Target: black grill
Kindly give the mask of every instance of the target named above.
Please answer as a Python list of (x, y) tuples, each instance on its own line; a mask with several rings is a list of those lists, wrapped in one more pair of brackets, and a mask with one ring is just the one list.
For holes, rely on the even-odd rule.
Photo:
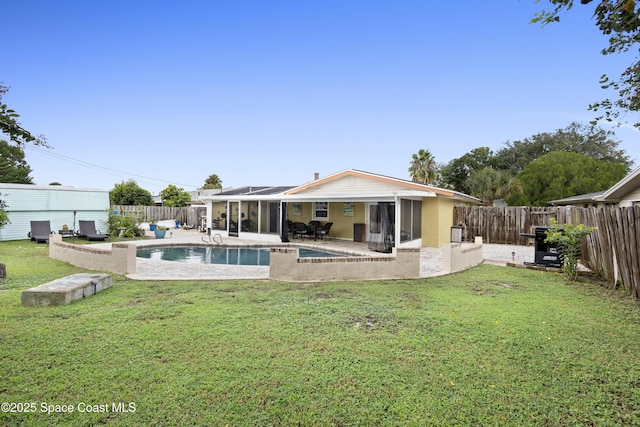
[(557, 245), (545, 242), (547, 230), (551, 227), (535, 227), (535, 234), (520, 234), (524, 237), (533, 238), (535, 246), (534, 249), (534, 264), (539, 266), (552, 267), (562, 267), (563, 261), (561, 252), (557, 246)]

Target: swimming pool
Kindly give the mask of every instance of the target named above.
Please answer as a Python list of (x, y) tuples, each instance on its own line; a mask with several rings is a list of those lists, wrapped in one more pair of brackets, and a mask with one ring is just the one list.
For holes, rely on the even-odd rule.
[[(138, 247), (136, 256), (149, 259), (202, 264), (254, 265), (263, 266), (268, 266), (270, 258), (270, 247), (259, 248), (215, 246), (156, 246), (154, 247)], [(299, 257), (343, 257), (347, 255), (341, 253), (317, 250), (308, 248), (299, 248)]]

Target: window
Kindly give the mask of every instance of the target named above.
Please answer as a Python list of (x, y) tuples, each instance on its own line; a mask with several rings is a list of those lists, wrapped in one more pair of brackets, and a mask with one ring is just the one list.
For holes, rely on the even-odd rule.
[(313, 219), (322, 220), (328, 220), (329, 215), (328, 214), (328, 202), (314, 202), (313, 205)]
[(421, 238), (421, 222), (422, 202), (417, 200), (401, 199), (401, 231), (400, 238), (402, 242), (413, 240)]

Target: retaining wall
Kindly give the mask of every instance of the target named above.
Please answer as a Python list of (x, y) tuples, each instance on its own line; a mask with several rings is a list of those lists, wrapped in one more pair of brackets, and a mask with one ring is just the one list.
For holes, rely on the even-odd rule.
[(476, 237), (475, 243), (471, 245), (465, 244), (464, 246), (459, 243), (453, 243), (445, 245), (441, 248), (443, 255), (443, 271), (451, 273), (466, 270), (483, 262), (484, 260), (482, 244), (482, 237)]
[(331, 258), (299, 258), (298, 248), (272, 248), (270, 254), (270, 261), (269, 278), (274, 280), (291, 281), (316, 281), (349, 280), (395, 279), (408, 278), (418, 278), (420, 274), (420, 248), (395, 248), (393, 256), (385, 257), (372, 257), (362, 256)]
[[(272, 248), (270, 254), (269, 278), (274, 280), (293, 281), (367, 280), (416, 278), (420, 278), (420, 248), (394, 248), (393, 256), (352, 256), (332, 258), (299, 258), (298, 247), (289, 247), (285, 248)], [(106, 271), (124, 275), (136, 273), (136, 245), (127, 243), (112, 243), (112, 250), (95, 248), (91, 245), (80, 245), (63, 242), (61, 235), (51, 234), (49, 245), (49, 257), (91, 270)], [(451, 273), (467, 269), (483, 262), (482, 238), (473, 245), (449, 244), (442, 247), (442, 273)]]
[(131, 274), (136, 272), (136, 247), (134, 244), (122, 243), (112, 243), (112, 250), (95, 248), (91, 247), (93, 245), (80, 245), (63, 242), (61, 234), (51, 234), (49, 241), (49, 256), (54, 259), (64, 261), (76, 266), (92, 270), (107, 271), (119, 274)]

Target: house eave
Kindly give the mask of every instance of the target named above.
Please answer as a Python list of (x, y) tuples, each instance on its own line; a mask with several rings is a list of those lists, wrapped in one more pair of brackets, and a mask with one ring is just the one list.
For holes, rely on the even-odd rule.
[(436, 197), (436, 193), (428, 192), (404, 191), (396, 191), (398, 192), (386, 193), (381, 193), (361, 195), (349, 194), (318, 194), (314, 193), (310, 194), (297, 194), (287, 195), (281, 200), (289, 202), (305, 202), (316, 201), (339, 202), (365, 202), (388, 201), (394, 201), (400, 198), (420, 200), (425, 197)]
[(640, 186), (640, 167), (634, 170), (613, 186), (604, 193), (603, 197), (607, 202), (611, 201), (620, 200), (627, 194), (631, 191), (630, 188), (634, 189)]

